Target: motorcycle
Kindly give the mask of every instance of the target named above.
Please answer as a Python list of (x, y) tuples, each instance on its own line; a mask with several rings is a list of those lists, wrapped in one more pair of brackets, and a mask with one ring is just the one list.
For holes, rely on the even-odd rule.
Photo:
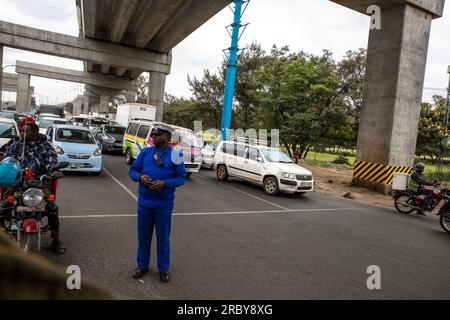
[[(437, 207), (441, 207), (437, 213), (440, 219), (440, 224), (442, 228), (445, 232), (450, 233), (450, 190), (447, 188), (442, 188), (437, 191), (433, 191), (433, 200), (431, 204), (431, 210), (427, 212), (433, 212)], [(423, 211), (422, 206), (425, 200), (426, 196), (417, 194), (417, 193), (410, 190), (403, 191), (398, 191), (394, 196), (394, 204), (396, 209), (400, 212), (405, 214), (409, 214), (414, 211)]]
[(56, 197), (54, 193), (58, 179), (62, 177), (62, 173), (59, 170), (68, 166), (67, 162), (62, 162), (47, 168), (48, 173), (41, 176), (38, 180), (34, 179), (30, 170), (26, 169), (22, 170), (19, 184), (11, 188), (10, 195), (3, 199), (0, 209), (0, 223), (21, 249), (26, 252), (40, 252), (41, 246), (41, 236), (49, 232), (50, 230), (48, 219), (44, 219), (47, 215), (47, 210), (55, 205)]

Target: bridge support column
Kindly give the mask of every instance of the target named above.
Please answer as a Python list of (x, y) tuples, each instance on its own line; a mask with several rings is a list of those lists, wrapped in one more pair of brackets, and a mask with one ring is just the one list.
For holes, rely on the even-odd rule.
[(405, 3), (392, 8), (382, 8), (381, 14), (382, 20), (381, 30), (370, 30), (365, 84), (362, 107), (353, 180), (355, 184), (365, 186), (384, 193), (390, 192), (393, 172), (409, 172), (414, 163), (414, 158), (417, 136), (428, 46), (432, 20), (436, 17), (430, 11)]
[(77, 116), (81, 114), (82, 105), (82, 101), (78, 98), (74, 100), (73, 105), (73, 110), (72, 114), (75, 116)]
[(30, 86), (30, 75), (18, 74), (18, 87), (16, 103), (16, 111), (19, 112), (26, 112), (30, 111), (31, 107)]
[(89, 105), (90, 101), (88, 96), (83, 96), (82, 99), (82, 113), (85, 114), (89, 114), (90, 108), (89, 110)]
[(156, 121), (162, 121), (163, 113), (164, 94), (165, 90), (166, 74), (162, 73), (155, 72), (151, 72), (149, 77), (148, 104), (152, 105), (157, 107), (156, 114)]
[(128, 103), (132, 102), (136, 102), (136, 98), (137, 94), (136, 91), (127, 90), (125, 96), (126, 102)]
[(102, 113), (108, 113), (109, 111), (109, 101), (110, 97), (105, 95), (101, 95), (100, 98), (100, 102), (99, 111), (97, 112)]

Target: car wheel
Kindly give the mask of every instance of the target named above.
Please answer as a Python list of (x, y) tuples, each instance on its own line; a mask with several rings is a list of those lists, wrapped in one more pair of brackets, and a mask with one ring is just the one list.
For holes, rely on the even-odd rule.
[(279, 189), (278, 180), (274, 177), (269, 177), (264, 180), (264, 182), (263, 186), (265, 192), (270, 195), (276, 195), (280, 192)]
[(188, 178), (192, 176), (192, 172), (188, 172), (186, 173)]
[(223, 165), (218, 165), (217, 168), (216, 172), (216, 176), (219, 181), (225, 181), (229, 178), (228, 173), (226, 165), (221, 164)]
[(97, 172), (92, 172), (91, 174), (95, 176), (99, 176), (101, 174), (102, 170)]
[(126, 151), (125, 156), (126, 162), (128, 165), (132, 165), (134, 161), (134, 159), (133, 159), (131, 154), (131, 150), (128, 148)]

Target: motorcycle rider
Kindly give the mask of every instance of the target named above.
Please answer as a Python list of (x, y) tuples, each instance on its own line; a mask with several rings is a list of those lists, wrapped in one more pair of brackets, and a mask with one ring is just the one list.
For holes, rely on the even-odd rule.
[[(432, 211), (431, 204), (432, 204), (434, 191), (424, 187), (429, 186), (436, 186), (437, 183), (426, 180), (423, 174), (424, 173), (425, 165), (421, 162), (416, 164), (415, 169), (411, 177), (411, 181), (409, 187), (413, 191), (420, 195), (427, 195), (421, 207), (423, 211)], [(418, 210), (418, 214), (424, 215), (422, 211), (419, 211)]]
[[(46, 136), (39, 134), (39, 128), (35, 123), (29, 122), (24, 125), (23, 130), (23, 138), (21, 135), (21, 139), (17, 140), (8, 148), (3, 156), (4, 158), (11, 157), (17, 160), (23, 168), (29, 168), (32, 173), (34, 179), (38, 179), (44, 174), (46, 174), (50, 165), (54, 165), (58, 163), (57, 155), (53, 147), (47, 140)], [(53, 252), (60, 254), (65, 253), (65, 249), (60, 241), (59, 231), (60, 232), (59, 224), (58, 208), (53, 202), (51, 205), (47, 203), (46, 211), (51, 232), (51, 236), (53, 239), (51, 246)]]

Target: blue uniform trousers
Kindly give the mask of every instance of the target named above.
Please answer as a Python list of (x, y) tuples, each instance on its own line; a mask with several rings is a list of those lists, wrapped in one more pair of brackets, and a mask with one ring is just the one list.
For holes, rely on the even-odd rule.
[(138, 268), (142, 270), (149, 267), (150, 260), (151, 244), (153, 233), (153, 229), (156, 228), (157, 252), (157, 265), (160, 272), (166, 272), (169, 270), (170, 256), (170, 236), (173, 202), (170, 206), (158, 206), (154, 208), (149, 208), (141, 206), (138, 207), (138, 243), (139, 241), (137, 257)]

